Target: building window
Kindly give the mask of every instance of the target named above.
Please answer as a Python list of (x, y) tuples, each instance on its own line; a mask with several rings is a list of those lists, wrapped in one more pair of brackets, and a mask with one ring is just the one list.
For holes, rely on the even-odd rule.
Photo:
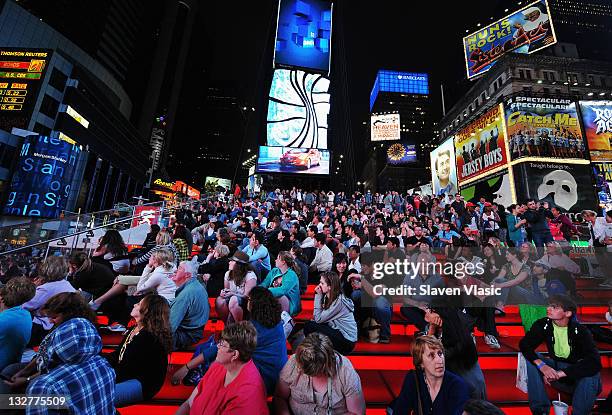
[(40, 110), (41, 113), (53, 119), (55, 119), (60, 103), (55, 99), (49, 95), (45, 95), (42, 102)]
[(56, 68), (53, 68), (49, 81), (49, 83), (52, 87), (61, 92), (63, 92), (67, 81), (68, 77)]
[(549, 81), (555, 81), (557, 80), (557, 76), (556, 72), (552, 71), (548, 71), (544, 70), (546, 71), (542, 71), (542, 73), (544, 80)]
[(41, 135), (45, 136), (49, 136), (51, 133), (51, 129), (37, 122), (36, 122), (33, 130)]
[(544, 93), (546, 94), (550, 94), (550, 88), (544, 87), (543, 90)]
[(567, 76), (567, 78), (568, 82), (573, 83), (578, 83), (579, 81), (579, 75), (576, 73), (569, 73), (568, 71)]
[(601, 81), (599, 76), (589, 74), (588, 76), (587, 74), (587, 83), (588, 83), (595, 86), (599, 86), (601, 85)]

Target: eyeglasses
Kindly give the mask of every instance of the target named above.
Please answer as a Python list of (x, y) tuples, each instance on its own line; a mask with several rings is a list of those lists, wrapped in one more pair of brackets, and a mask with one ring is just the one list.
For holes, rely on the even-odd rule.
[(220, 340), (219, 342), (218, 340), (217, 347), (220, 348), (226, 348), (228, 353), (232, 353), (234, 351), (231, 347), (228, 342), (224, 340)]

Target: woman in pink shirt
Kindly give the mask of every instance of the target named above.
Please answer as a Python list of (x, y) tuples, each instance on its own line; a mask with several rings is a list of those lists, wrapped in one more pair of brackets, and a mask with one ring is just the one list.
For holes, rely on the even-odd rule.
[(212, 364), (188, 400), (179, 409), (175, 415), (220, 415), (230, 414), (235, 415), (268, 414), (265, 386), (260, 374), (251, 357), (256, 348), (257, 340), (257, 333), (252, 323), (248, 321), (242, 321), (238, 323), (226, 326), (221, 334), (221, 338), (218, 343), (218, 351), (215, 363)]

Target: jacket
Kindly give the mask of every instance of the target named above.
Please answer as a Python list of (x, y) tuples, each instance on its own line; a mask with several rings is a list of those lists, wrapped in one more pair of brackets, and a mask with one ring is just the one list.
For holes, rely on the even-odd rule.
[(358, 339), (357, 325), (354, 318), (354, 305), (351, 299), (342, 294), (331, 304), (329, 308), (323, 309), (322, 304), (323, 294), (315, 294), (313, 318), (316, 323), (327, 323), (333, 329), (339, 330), (344, 338), (351, 342), (356, 342)]
[(532, 233), (543, 233), (541, 234), (551, 233), (547, 222), (547, 218), (552, 218), (552, 214), (550, 211), (543, 208), (536, 210), (529, 209), (524, 213), (524, 217), (530, 225)]
[[(273, 268), (267, 275), (264, 281), (259, 285), (262, 287), (269, 289), (269, 290), (275, 298), (286, 296), (290, 303), (290, 308), (289, 313), (293, 316), (297, 315), (301, 310), (301, 301), (299, 284), (299, 280), (296, 273), (292, 269), (288, 269), (286, 273), (283, 275), (279, 268)], [(281, 278), (280, 282), (280, 286), (273, 286), (274, 280), (280, 277)]]
[(534, 350), (545, 341), (550, 357), (554, 360), (571, 364), (563, 370), (569, 379), (578, 379), (592, 376), (601, 371), (601, 362), (599, 354), (590, 332), (586, 327), (580, 324), (574, 319), (570, 320), (568, 328), (568, 339), (570, 350), (570, 354), (566, 359), (558, 357), (554, 354), (554, 345), (553, 322), (550, 318), (542, 318), (534, 323), (529, 331), (519, 343), (520, 350), (528, 361), (532, 363), (539, 358)]

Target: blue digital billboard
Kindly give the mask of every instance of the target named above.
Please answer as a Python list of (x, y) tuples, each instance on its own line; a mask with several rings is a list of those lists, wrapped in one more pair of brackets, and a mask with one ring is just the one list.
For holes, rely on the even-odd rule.
[(267, 146), (274, 146), (321, 148), (328, 148), (327, 139), (328, 117), (330, 107), (329, 80), (320, 74), (310, 74), (300, 70), (279, 69), (274, 71), (269, 97), (267, 121)]
[(55, 138), (44, 136), (32, 135), (25, 137), (19, 157), (18, 165), (11, 182), (7, 200), (2, 214), (20, 216), (32, 216), (50, 218), (57, 218), (65, 207), (70, 191), (70, 186), (81, 149), (77, 143), (70, 143), (59, 138)]
[(414, 144), (401, 143), (395, 143), (390, 145), (387, 149), (387, 163), (390, 165), (399, 166), (417, 162), (417, 155), (416, 148)]
[(379, 92), (387, 92), (428, 95), (429, 91), (428, 74), (422, 73), (401, 72), (388, 70), (379, 70), (370, 95), (370, 110), (372, 110)]
[(278, 18), (274, 57), (274, 67), (294, 67), (329, 73), (332, 24), (332, 5), (330, 1), (322, 0), (279, 0)]

